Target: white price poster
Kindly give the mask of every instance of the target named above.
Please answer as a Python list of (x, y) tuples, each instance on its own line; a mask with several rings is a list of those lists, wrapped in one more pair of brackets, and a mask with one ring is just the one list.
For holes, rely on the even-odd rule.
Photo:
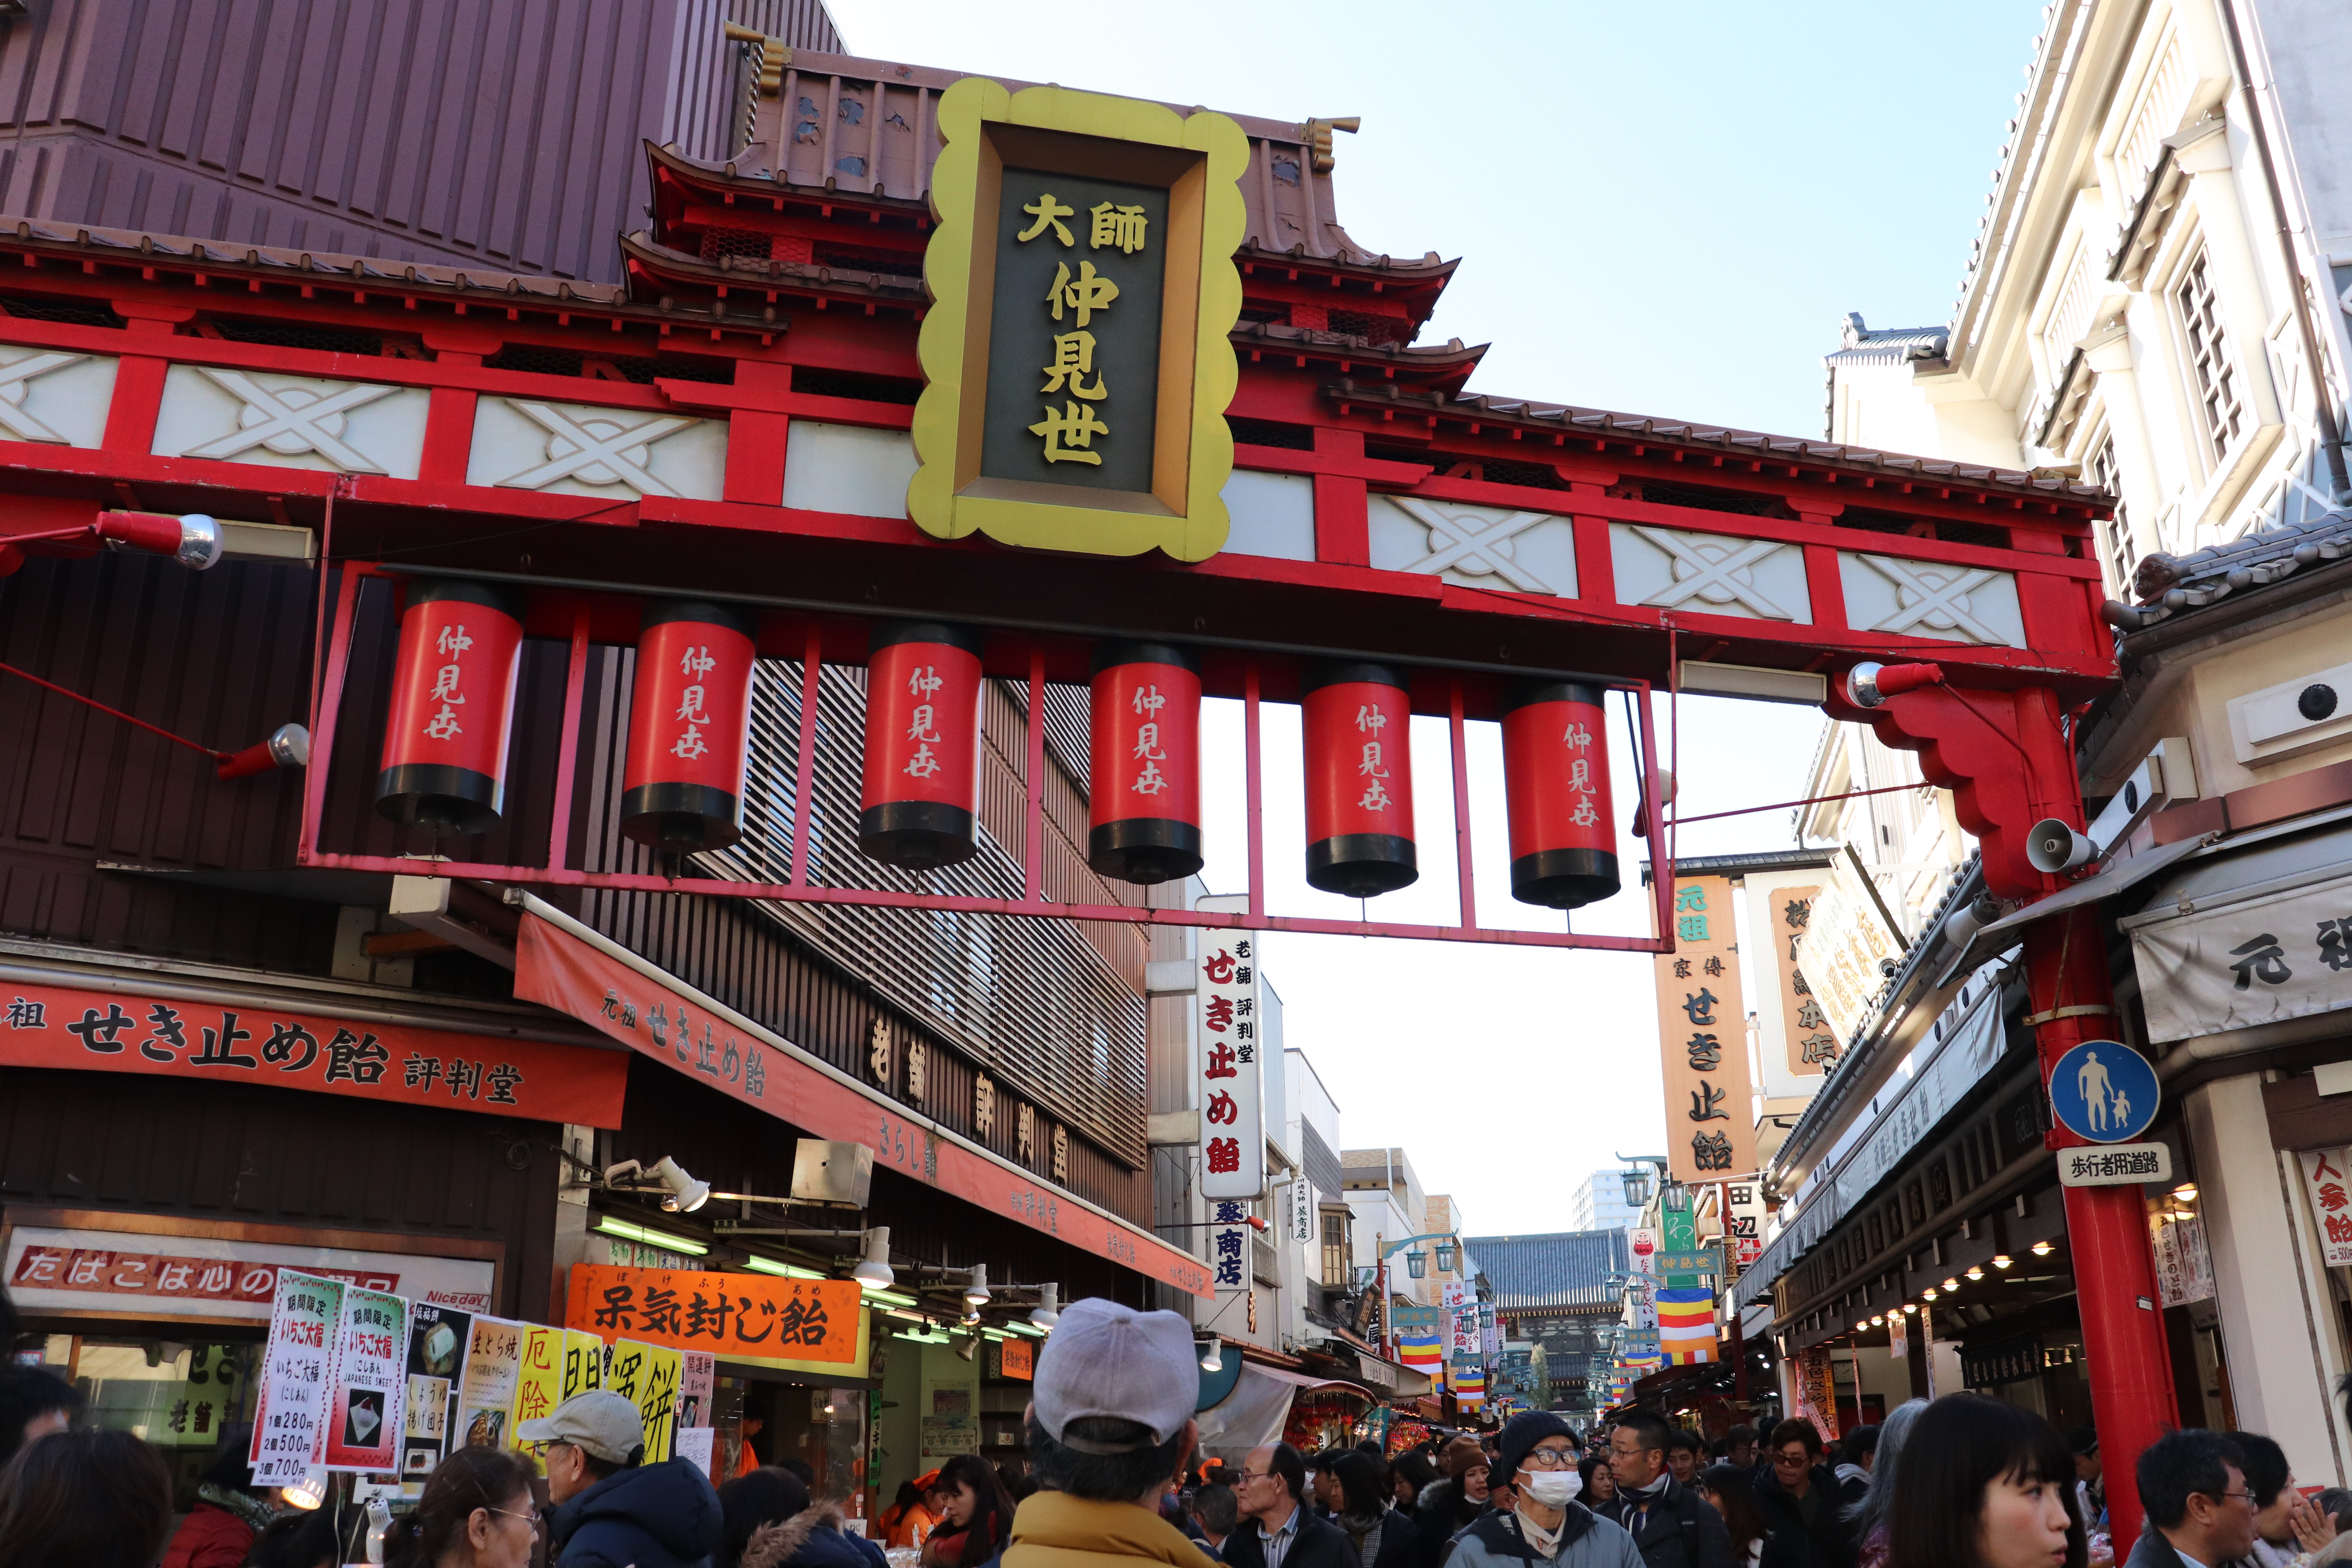
[(331, 1336), (341, 1313), (344, 1283), (281, 1268), (277, 1272), (256, 1423), (249, 1455), (257, 1486), (289, 1486), (301, 1481), (320, 1448), (331, 1369)]
[(346, 1287), (331, 1338), (333, 1356), (324, 1433), (323, 1459), (325, 1468), (379, 1472), (394, 1470), (398, 1463), (405, 1398), (408, 1303), (404, 1298), (380, 1291)]

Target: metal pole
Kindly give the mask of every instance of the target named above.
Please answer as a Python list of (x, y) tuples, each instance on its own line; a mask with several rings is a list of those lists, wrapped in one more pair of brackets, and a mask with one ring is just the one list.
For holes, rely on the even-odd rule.
[[(2143, 1204), (2137, 1186), (2063, 1188), (2072, 1268), (2077, 1288), (2094, 1416), (2109, 1474), (2129, 1478), (2141, 1451), (2178, 1421), (2178, 1408)], [(2045, 1019), (2038, 1027), (2038, 1050), (2044, 1084), (2058, 1058), (2074, 1045), (2105, 1035), (2114, 1017), (2105, 944), (2095, 911), (2086, 908), (2030, 925), (2024, 938), (2031, 1014)], [(2137, 1539), (2142, 1512), (2134, 1489), (2121, 1485), (2109, 1490), (2114, 1540)], [(2083, 1142), (2056, 1128), (2046, 1140), (2055, 1149)]]

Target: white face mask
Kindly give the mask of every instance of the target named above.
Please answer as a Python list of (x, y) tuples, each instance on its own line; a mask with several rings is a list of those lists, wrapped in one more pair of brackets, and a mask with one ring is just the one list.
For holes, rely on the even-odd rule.
[(1576, 1499), (1581, 1490), (1581, 1477), (1577, 1469), (1561, 1470), (1531, 1470), (1524, 1472), (1518, 1484), (1529, 1500), (1548, 1509), (1559, 1509)]

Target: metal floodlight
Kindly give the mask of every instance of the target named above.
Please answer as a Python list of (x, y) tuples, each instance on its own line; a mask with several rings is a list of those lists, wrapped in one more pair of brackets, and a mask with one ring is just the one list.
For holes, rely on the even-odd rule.
[(974, 1309), (986, 1305), (991, 1298), (985, 1265), (981, 1264), (972, 1268), (963, 1292), (963, 1300)]
[(1221, 1372), (1223, 1368), (1223, 1346), (1221, 1339), (1211, 1337), (1198, 1342), (1201, 1366), (1203, 1371)]
[(1620, 1175), (1625, 1205), (1637, 1211), (1646, 1206), (1650, 1195), (1652, 1176), (1651, 1171), (1645, 1166), (1636, 1166), (1624, 1169)]
[(1058, 1284), (1048, 1283), (1039, 1287), (1040, 1303), (1029, 1315), (1028, 1321), (1034, 1327), (1049, 1335), (1058, 1321)]
[(980, 1339), (976, 1332), (967, 1335), (953, 1347), (953, 1353), (958, 1359), (967, 1362), (974, 1361)]
[(1441, 1272), (1453, 1272), (1456, 1267), (1457, 1250), (1455, 1243), (1450, 1239), (1439, 1243), (1435, 1249), (1436, 1264)]
[(712, 1194), (709, 1184), (694, 1178), (681, 1168), (671, 1156), (665, 1155), (647, 1173), (658, 1179), (670, 1191), (661, 1201), (661, 1207), (669, 1212), (693, 1212), (705, 1205)]
[(889, 1226), (878, 1226), (866, 1230), (862, 1237), (863, 1254), (861, 1260), (850, 1272), (864, 1292), (888, 1289), (895, 1282), (895, 1273), (888, 1261)]
[(1405, 1254), (1409, 1276), (1416, 1279), (1425, 1278), (1429, 1256), (1425, 1251), (1417, 1248), (1409, 1251)]

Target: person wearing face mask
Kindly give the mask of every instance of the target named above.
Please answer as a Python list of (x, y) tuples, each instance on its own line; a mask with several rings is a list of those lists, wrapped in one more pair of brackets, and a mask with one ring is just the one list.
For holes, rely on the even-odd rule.
[(1673, 1474), (1669, 1458), (1675, 1436), (1662, 1417), (1647, 1410), (1635, 1410), (1616, 1423), (1609, 1434), (1609, 1461), (1617, 1488), (1614, 1500), (1592, 1505), (1601, 1517), (1617, 1521), (1633, 1536), (1647, 1568), (1734, 1568), (1731, 1542), (1722, 1516)]
[(1488, 1484), (1490, 1459), (1476, 1438), (1465, 1434), (1449, 1441), (1437, 1458), (1443, 1478), (1423, 1490), (1416, 1517), (1419, 1531), (1417, 1568), (1441, 1568), (1452, 1542), (1490, 1506)]
[(1632, 1539), (1619, 1524), (1598, 1517), (1576, 1500), (1581, 1484), (1572, 1429), (1556, 1413), (1531, 1411), (1514, 1417), (1503, 1429), (1493, 1475), (1508, 1480), (1494, 1486), (1495, 1509), (1478, 1517), (1457, 1539), (1446, 1568), (1646, 1568)]

